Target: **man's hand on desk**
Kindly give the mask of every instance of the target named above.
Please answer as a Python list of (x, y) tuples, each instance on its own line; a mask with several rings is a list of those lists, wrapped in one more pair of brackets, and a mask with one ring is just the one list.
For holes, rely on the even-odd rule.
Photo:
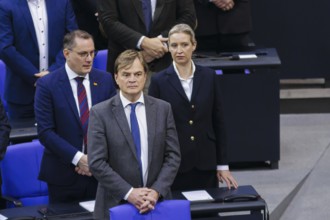
[(88, 164), (88, 160), (87, 155), (83, 155), (79, 161), (76, 167), (75, 166), (75, 171), (79, 174), (81, 175), (92, 176), (91, 172), (90, 172)]
[(142, 49), (150, 56), (155, 59), (158, 59), (164, 56), (168, 51), (166, 44), (168, 40), (168, 38), (158, 37), (152, 38), (144, 37), (141, 44), (141, 49)]
[(230, 171), (228, 170), (218, 170), (217, 173), (218, 181), (222, 183), (225, 182), (228, 188), (234, 187), (236, 189), (238, 186), (238, 184), (234, 177), (232, 176)]

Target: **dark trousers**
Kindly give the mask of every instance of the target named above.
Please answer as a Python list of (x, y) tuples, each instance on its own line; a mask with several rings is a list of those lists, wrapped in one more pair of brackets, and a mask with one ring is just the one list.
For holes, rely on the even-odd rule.
[(182, 172), (178, 173), (171, 187), (172, 191), (183, 191), (198, 190), (202, 189), (218, 187), (218, 182), (216, 174), (216, 170), (209, 170), (203, 171), (195, 169), (192, 170), (187, 172), (180, 173)]
[(57, 185), (49, 184), (48, 182), (49, 202), (50, 204), (67, 203), (73, 202), (82, 201), (94, 200), (96, 196), (97, 185), (97, 181), (94, 177), (80, 176), (79, 177), (74, 184), (70, 185)]

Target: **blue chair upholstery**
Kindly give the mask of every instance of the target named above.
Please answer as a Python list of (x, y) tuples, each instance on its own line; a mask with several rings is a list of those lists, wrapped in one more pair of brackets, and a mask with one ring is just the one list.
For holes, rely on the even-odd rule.
[(3, 198), (10, 202), (7, 203), (8, 207), (21, 206), (28, 206), (48, 204), (48, 190), (47, 185), (45, 182), (38, 180), (39, 170), (44, 148), (38, 140), (30, 142), (17, 144), (8, 146), (7, 151), (3, 160), (0, 165), (2, 178), (2, 194)]
[(93, 67), (98, 69), (106, 71), (107, 64), (107, 60), (108, 50), (99, 50), (95, 58), (94, 59)]
[(0, 97), (2, 101), (3, 105), (6, 111), (7, 109), (7, 105), (5, 100), (4, 99), (4, 87), (6, 75), (6, 68), (5, 64), (1, 59), (0, 62)]
[(151, 211), (146, 214), (140, 214), (138, 210), (134, 206), (130, 204), (125, 204), (114, 207), (110, 209), (110, 220), (191, 220), (190, 207), (190, 202), (187, 200), (165, 200), (167, 201), (157, 202), (155, 209)]

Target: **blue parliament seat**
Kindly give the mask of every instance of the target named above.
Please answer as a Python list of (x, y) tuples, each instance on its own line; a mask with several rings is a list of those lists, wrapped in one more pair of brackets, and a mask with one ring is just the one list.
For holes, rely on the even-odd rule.
[(101, 70), (106, 71), (107, 64), (107, 60), (108, 50), (106, 49), (104, 50), (99, 50), (95, 58), (94, 57), (93, 67)]
[(138, 210), (131, 204), (125, 204), (114, 207), (109, 209), (110, 213), (110, 219), (113, 220), (155, 220), (153, 219), (162, 220), (191, 220), (190, 206), (190, 202), (187, 200), (166, 200), (157, 203), (155, 209), (145, 214), (140, 214)]
[(6, 109), (7, 109), (7, 105), (5, 100), (4, 99), (4, 88), (6, 73), (6, 67), (5, 63), (1, 60), (0, 61), (0, 97), (2, 101), (3, 105), (5, 108)]
[(39, 171), (44, 148), (38, 140), (35, 141), (17, 144), (8, 146), (7, 151), (3, 160), (0, 165), (2, 178), (2, 196), (7, 202), (7, 207), (31, 206), (48, 204), (48, 190), (47, 185), (45, 182), (38, 180)]

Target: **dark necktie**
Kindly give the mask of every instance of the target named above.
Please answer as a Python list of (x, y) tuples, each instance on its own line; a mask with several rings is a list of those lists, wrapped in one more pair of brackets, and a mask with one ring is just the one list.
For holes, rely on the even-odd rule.
[(142, 2), (142, 8), (144, 16), (145, 23), (146, 27), (147, 33), (149, 33), (152, 21), (152, 13), (151, 4), (151, 0), (141, 0)]
[(87, 147), (87, 133), (88, 127), (89, 111), (87, 97), (85, 88), (83, 84), (84, 77), (77, 77), (74, 79), (78, 82), (77, 89), (79, 103), (80, 117), (80, 118), (82, 126), (84, 138), (83, 141), (84, 141), (85, 151), (86, 153)]
[(136, 106), (140, 103), (138, 102), (129, 104), (131, 107), (130, 119), (131, 127), (131, 131), (133, 138), (134, 143), (139, 164), (140, 171), (140, 175), (142, 183), (143, 183), (142, 169), (141, 152), (141, 144), (139, 127), (135, 111)]

